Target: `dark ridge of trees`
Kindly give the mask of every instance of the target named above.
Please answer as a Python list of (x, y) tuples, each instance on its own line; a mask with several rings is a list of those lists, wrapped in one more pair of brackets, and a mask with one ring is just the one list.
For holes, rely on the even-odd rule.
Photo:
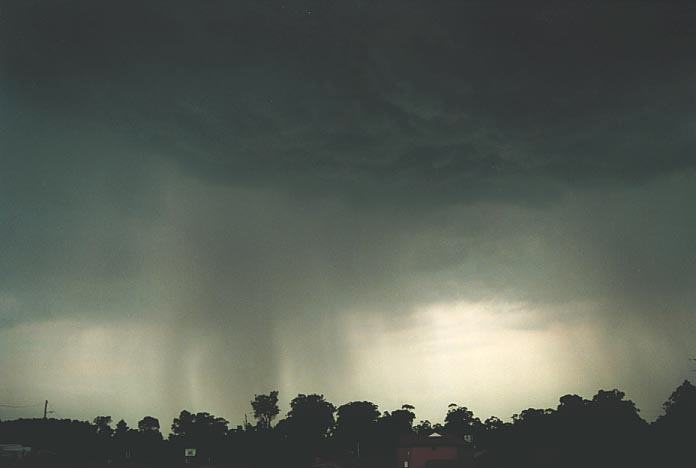
[(685, 460), (693, 460), (693, 439), (696, 432), (696, 387), (686, 380), (670, 396), (663, 406), (663, 412), (651, 425), (642, 419), (634, 403), (620, 390), (600, 390), (589, 400), (571, 394), (562, 396), (556, 408), (528, 408), (512, 416), (510, 423), (493, 416), (482, 421), (466, 406), (452, 403), (444, 414), (441, 424), (423, 420), (416, 423), (416, 408), (407, 404), (395, 410), (381, 412), (376, 404), (368, 401), (354, 401), (336, 407), (319, 394), (301, 394), (292, 399), (288, 413), (274, 425), (273, 421), (280, 414), (277, 391), (255, 396), (251, 403), (257, 423), (231, 428), (227, 420), (206, 412), (193, 413), (183, 409), (173, 421), (167, 438), (162, 437), (160, 421), (151, 416), (142, 417), (134, 430), (123, 419), (114, 424), (110, 416), (98, 416), (91, 422), (62, 419), (22, 419), (0, 422), (0, 443), (16, 443), (33, 447), (34, 461), (77, 465), (87, 463), (135, 463), (146, 466), (171, 466), (184, 462), (184, 449), (197, 448), (196, 464), (227, 464), (252, 467), (310, 467), (317, 457), (334, 461), (345, 467), (381, 468), (393, 466), (395, 449), (401, 436), (415, 434), (427, 436), (434, 432), (459, 437), (473, 437), (477, 452), (474, 467), (602, 467), (685, 466)]
[(656, 442), (668, 463), (676, 464), (681, 460), (694, 460), (694, 438), (696, 434), (696, 387), (688, 381), (684, 381), (670, 396), (663, 406), (663, 412), (653, 424)]

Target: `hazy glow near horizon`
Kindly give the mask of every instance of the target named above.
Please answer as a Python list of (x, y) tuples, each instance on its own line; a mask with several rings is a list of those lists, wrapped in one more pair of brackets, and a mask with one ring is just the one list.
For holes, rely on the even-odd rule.
[[(559, 395), (571, 392), (588, 396), (604, 382), (611, 386), (616, 380), (600, 370), (590, 379), (580, 379), (589, 369), (601, 369), (601, 336), (588, 322), (542, 324), (538, 313), (522, 303), (479, 302), (461, 301), (427, 305), (399, 318), (380, 314), (342, 313), (339, 323), (318, 325), (299, 340), (290, 321), (277, 327), (275, 337), (280, 369), (277, 385), (284, 405), (297, 393), (320, 392), (336, 404), (365, 399), (379, 403), (381, 411), (395, 409), (406, 403), (416, 405), (418, 420), (441, 421), (449, 403), (465, 404), (483, 418), (494, 415), (505, 419), (527, 407), (555, 407)], [(200, 341), (186, 346), (185, 339), (162, 327), (134, 322), (123, 322), (106, 327), (81, 325), (77, 322), (62, 321), (28, 324), (0, 333), (18, 344), (36, 338), (43, 346), (34, 346), (17, 361), (0, 357), (0, 366), (13, 374), (20, 385), (4, 389), (3, 399), (31, 401), (49, 398), (59, 417), (87, 417), (98, 414), (112, 414), (133, 424), (144, 414), (153, 414), (165, 420), (165, 428), (179, 409), (210, 411), (230, 419), (234, 426), (244, 418), (235, 405), (253, 395), (238, 395), (226, 401), (227, 389), (212, 388), (207, 375), (219, 366), (215, 349)], [(167, 374), (167, 357), (161, 350), (184, 345), (183, 361), (174, 364), (174, 375)], [(233, 381), (247, 378), (242, 370), (226, 377)]]
[[(343, 318), (345, 337), (337, 336), (336, 341), (345, 341), (349, 366), (333, 385), (328, 376), (326, 384), (341, 398), (372, 398), (387, 409), (399, 408), (402, 403), (415, 404), (420, 418), (440, 421), (448, 403), (453, 402), (467, 405), (483, 415), (497, 415), (505, 418), (522, 409), (520, 405), (555, 405), (556, 401), (542, 396), (566, 389), (584, 362), (596, 356), (585, 356), (579, 360), (577, 353), (591, 353), (595, 331), (587, 324), (558, 324), (538, 327), (539, 317), (523, 303), (462, 302), (432, 304), (399, 318), (376, 314), (346, 314)], [(301, 387), (302, 374), (296, 371), (302, 367), (301, 349), (294, 351), (288, 345), (284, 360), (288, 377), (283, 386), (288, 391)], [(342, 377), (350, 381), (350, 392), (341, 391)], [(326, 359), (330, 358), (330, 349), (324, 349)], [(288, 332), (287, 342), (291, 343), (293, 334)], [(501, 408), (509, 413), (499, 414)]]
[[(569, 334), (588, 334), (588, 329), (570, 329), (565, 325), (537, 328), (527, 328), (534, 315), (521, 304), (464, 301), (450, 304), (433, 304), (397, 320), (378, 315), (346, 314), (337, 328), (346, 330), (344, 336), (322, 336), (318, 329), (304, 340), (296, 340), (294, 333), (278, 335), (281, 348), (281, 378), (278, 384), (285, 400), (300, 392), (324, 392), (338, 404), (353, 399), (373, 399), (385, 410), (397, 408), (404, 403), (416, 404), (419, 417), (438, 420), (447, 404), (453, 401), (468, 405), (486, 416), (503, 407), (515, 412), (526, 403), (551, 404), (555, 402), (539, 400), (538, 395), (562, 388), (574, 368), (572, 356), (567, 355)], [(136, 407), (141, 413), (153, 409), (162, 412), (161, 399), (168, 399), (167, 390), (172, 385), (182, 386), (184, 398), (174, 404), (182, 408), (204, 408), (218, 403), (224, 413), (224, 402), (215, 401), (204, 377), (210, 356), (201, 344), (187, 351), (186, 359), (179, 363), (177, 383), (163, 381), (161, 349), (168, 348), (166, 340), (177, 340), (156, 327), (136, 323), (105, 327), (87, 327), (69, 323), (26, 325), (16, 339), (22, 341), (29, 336), (40, 337), (46, 346), (34, 350), (18, 367), (28, 382), (39, 380), (55, 394), (80, 396), (86, 408), (97, 408), (104, 402), (114, 402), (106, 411), (127, 410), (129, 417)], [(324, 374), (307, 365), (306, 346), (323, 340), (322, 355), (311, 358), (320, 361), (319, 369), (332, 367), (331, 361), (338, 359), (332, 372)], [(71, 345), (56, 351), (53, 346), (64, 340)], [(335, 354), (336, 349), (346, 353), (344, 362)], [(42, 398), (41, 392), (33, 391), (34, 398)]]

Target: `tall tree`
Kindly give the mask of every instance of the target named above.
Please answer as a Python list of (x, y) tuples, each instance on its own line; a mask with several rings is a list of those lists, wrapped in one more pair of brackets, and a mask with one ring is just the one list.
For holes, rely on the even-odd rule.
[(415, 419), (415, 406), (408, 404), (403, 404), (400, 409), (392, 411), (390, 417), (394, 425), (398, 430), (399, 433), (404, 434), (413, 433), (413, 423)]
[(257, 420), (257, 427), (265, 430), (270, 429), (274, 418), (279, 414), (278, 399), (278, 391), (272, 391), (267, 395), (262, 394), (260, 395), (255, 395), (251, 403), (254, 412), (254, 416)]
[(333, 427), (335, 421), (334, 416), (336, 409), (334, 405), (324, 399), (324, 396), (319, 394), (300, 394), (290, 402), (291, 409), (288, 413), (287, 420), (295, 434), (301, 438), (314, 439), (320, 439), (325, 437)]
[(96, 435), (97, 433), (99, 451), (104, 458), (111, 459), (113, 455), (113, 440), (112, 438), (114, 431), (111, 426), (112, 420), (111, 416), (97, 416), (93, 421), (96, 428)]
[(161, 457), (162, 443), (163, 438), (160, 429), (160, 424), (157, 418), (150, 416), (146, 416), (138, 422), (138, 429), (133, 438), (137, 442), (136, 454), (139, 459), (148, 462), (152, 462)]
[(449, 434), (458, 436), (471, 435), (482, 425), (479, 419), (474, 416), (473, 412), (466, 407), (454, 404), (450, 404), (445, 419), (444, 430)]
[(383, 415), (379, 418), (378, 423), (379, 432), (384, 444), (391, 445), (397, 442), (400, 436), (402, 436), (414, 433), (413, 424), (416, 416), (414, 411), (415, 407), (406, 403), (401, 408), (391, 412), (385, 411)]
[(365, 440), (370, 437), (374, 430), (374, 426), (380, 415), (377, 405), (371, 402), (365, 401), (357, 401), (344, 404), (338, 408), (335, 435), (337, 440), (346, 448), (357, 453), (359, 445)]

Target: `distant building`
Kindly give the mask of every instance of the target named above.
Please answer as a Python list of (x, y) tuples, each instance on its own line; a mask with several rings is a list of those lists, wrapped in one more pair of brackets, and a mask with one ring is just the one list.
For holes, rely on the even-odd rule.
[(468, 467), (473, 465), (473, 458), (474, 448), (470, 439), (459, 438), (435, 433), (429, 436), (421, 436), (413, 435), (405, 436), (400, 439), (397, 451), (397, 468), (431, 468)]

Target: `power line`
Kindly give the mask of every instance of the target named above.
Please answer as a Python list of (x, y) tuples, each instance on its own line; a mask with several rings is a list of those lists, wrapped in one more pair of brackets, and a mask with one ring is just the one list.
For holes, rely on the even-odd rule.
[(18, 409), (23, 408), (28, 408), (39, 407), (44, 404), (42, 403), (38, 403), (40, 404), (21, 405), (1, 404), (0, 403), (0, 407), (7, 408), (14, 408)]

